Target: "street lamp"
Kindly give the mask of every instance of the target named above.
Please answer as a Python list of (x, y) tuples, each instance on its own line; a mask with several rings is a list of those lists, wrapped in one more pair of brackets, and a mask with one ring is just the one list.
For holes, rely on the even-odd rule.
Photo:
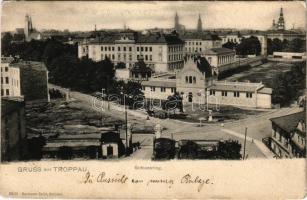
[(125, 127), (126, 125), (125, 129), (125, 133), (126, 145), (126, 153), (127, 155), (128, 144), (129, 146), (128, 141), (128, 118), (127, 111), (126, 100), (126, 96), (131, 97), (129, 96), (123, 92), (120, 93), (123, 95), (124, 99), (125, 115)]

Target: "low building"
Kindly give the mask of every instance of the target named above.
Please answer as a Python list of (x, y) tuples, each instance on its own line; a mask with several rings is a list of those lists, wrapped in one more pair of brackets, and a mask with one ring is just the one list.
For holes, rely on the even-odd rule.
[(19, 160), (23, 159), (26, 154), (26, 141), (25, 118), (25, 104), (23, 98), (19, 97), (2, 97), (1, 101), (1, 161), (6, 161)]
[(230, 49), (224, 48), (212, 48), (205, 51), (204, 51), (202, 56), (204, 56), (215, 71), (218, 71), (218, 68), (225, 65), (228, 65), (235, 62), (235, 51)]
[(86, 158), (96, 159), (103, 158), (117, 158), (124, 154), (125, 150), (125, 147), (122, 141), (118, 132), (106, 131), (102, 133), (81, 134), (71, 135), (61, 135), (55, 138), (47, 140), (46, 144), (43, 148), (42, 152), (44, 158), (59, 158), (64, 159), (81, 158), (79, 157)]
[(306, 157), (306, 113), (307, 112), (304, 111), (284, 116), (273, 118), (270, 119), (272, 123), (272, 133), (270, 143), (271, 150), (280, 158)]
[[(10, 63), (9, 68), (13, 71), (19, 71), (19, 82), (18, 79), (15, 83), (20, 89), (20, 93), (18, 94), (24, 96), (25, 101), (49, 101), (48, 82), (48, 71), (44, 63), (40, 62), (30, 61), (18, 61), (20, 62)], [(13, 74), (11, 77), (12, 81), (10, 82), (14, 83), (13, 80), (15, 76), (16, 77), (18, 77), (18, 74)]]
[(298, 62), (306, 61), (306, 52), (273, 52), (273, 54), (272, 56), (268, 56), (268, 60), (270, 61), (283, 62), (287, 62), (291, 63)]
[(272, 89), (266, 87), (261, 83), (237, 82), (214, 81), (211, 73), (210, 65), (199, 65), (199, 61), (193, 62), (192, 60), (188, 60), (185, 64), (184, 68), (175, 75), (167, 75), (151, 78), (147, 81), (141, 82), (145, 98), (147, 99), (163, 101), (177, 92), (182, 98), (183, 102), (197, 103), (202, 104), (213, 104), (228, 105), (242, 107), (271, 109), (271, 99)]
[(228, 105), (241, 107), (258, 108), (270, 109), (272, 105), (271, 104), (271, 99), (272, 89), (266, 87), (261, 83), (237, 82), (215, 81), (207, 88), (207, 101), (209, 104)]

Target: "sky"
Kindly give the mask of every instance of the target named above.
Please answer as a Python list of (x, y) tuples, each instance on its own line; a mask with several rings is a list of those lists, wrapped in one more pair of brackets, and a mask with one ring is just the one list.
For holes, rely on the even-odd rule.
[(226, 28), (251, 29), (266, 30), (271, 27), (273, 19), (278, 20), (280, 8), (283, 7), (286, 24), (286, 28), (299, 27), (305, 27), (306, 22), (305, 7), (305, 2), (282, 1), (268, 2), (245, 2), (241, 1), (237, 2), (224, 1), (181, 2), (183, 1), (171, 2), (106, 2), (86, 2), (82, 1), (58, 2), (34, 2), (17, 1), (2, 3), (1, 31), (13, 31), (17, 28), (24, 28), (24, 18), (27, 13), (31, 15), (33, 25), (37, 30), (48, 29), (56, 29), (61, 30), (68, 29), (71, 31), (85, 31), (94, 30), (95, 23), (98, 29), (110, 29), (123, 28), (124, 24), (131, 29), (140, 30), (150, 28), (170, 28), (174, 27), (174, 17), (176, 10), (179, 16), (180, 24), (184, 25), (187, 29), (196, 29), (198, 16), (200, 13), (203, 24), (203, 29)]

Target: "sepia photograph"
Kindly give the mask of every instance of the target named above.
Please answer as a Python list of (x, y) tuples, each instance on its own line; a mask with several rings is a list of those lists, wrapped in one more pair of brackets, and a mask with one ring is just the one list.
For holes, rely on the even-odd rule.
[[(108, 161), (135, 161), (149, 161), (153, 164), (168, 161), (184, 162), (189, 161), (234, 161), (238, 164), (255, 160), (288, 161), (306, 157), (306, 7), (304, 1), (143, 1), (139, 2), (109, 1), (8, 1), (2, 3), (1, 26), (1, 162), (5, 164), (14, 163), (38, 163), (68, 161), (104, 163)], [(32, 167), (18, 168), (18, 172), (33, 173), (42, 169)], [(90, 172), (85, 170), (85, 183), (91, 182)], [(193, 176), (189, 174), (180, 180), (189, 183)], [(209, 181), (201, 181), (197, 178), (192, 180), (206, 185)]]

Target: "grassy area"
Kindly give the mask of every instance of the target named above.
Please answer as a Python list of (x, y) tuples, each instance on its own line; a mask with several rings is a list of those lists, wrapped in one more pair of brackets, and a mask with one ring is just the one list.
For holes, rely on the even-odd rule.
[[(218, 110), (214, 107), (216, 106), (213, 106), (209, 107), (209, 110), (212, 110), (213, 121), (209, 123), (220, 121), (230, 121), (242, 119), (246, 118), (253, 115), (257, 115), (265, 112), (266, 111), (253, 110), (249, 110), (231, 106), (220, 106)], [(199, 118), (204, 118), (206, 119), (201, 121), (203, 122), (208, 122), (207, 120), (210, 112), (204, 109), (205, 108), (201, 109), (197, 105), (192, 108), (191, 104), (184, 106), (185, 112), (187, 115), (186, 119), (181, 119), (181, 120), (189, 122), (199, 122)]]
[(267, 87), (273, 87), (273, 81), (272, 81), (276, 75), (277, 74), (281, 72), (285, 72), (290, 70), (292, 65), (293, 64), (279, 63), (272, 63), (271, 62), (252, 68), (251, 68), (247, 71), (242, 72), (237, 74), (235, 74), (227, 78), (225, 78), (225, 80), (230, 81), (239, 81), (243, 82), (245, 81), (256, 82), (260, 82), (264, 83)]
[(114, 124), (122, 124), (123, 121), (109, 116), (109, 115), (91, 111), (91, 110), (80, 108), (78, 102), (71, 102), (67, 103), (62, 99), (53, 100), (49, 103), (30, 105), (27, 106), (26, 109), (27, 130), (29, 135), (37, 135), (41, 134), (47, 138), (59, 134), (70, 134), (91, 133), (95, 133), (100, 132), (102, 127), (111, 126)]

